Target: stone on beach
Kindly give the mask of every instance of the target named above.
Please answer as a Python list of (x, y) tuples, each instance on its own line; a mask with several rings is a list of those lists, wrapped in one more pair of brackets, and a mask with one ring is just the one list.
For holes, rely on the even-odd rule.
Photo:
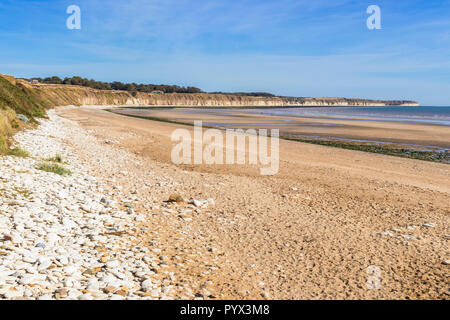
[[(13, 299), (24, 297), (41, 300), (60, 299), (78, 299), (82, 300), (105, 299), (112, 294), (111, 299), (137, 298), (141, 297), (135, 292), (141, 288), (142, 278), (134, 275), (141, 267), (139, 258), (133, 254), (132, 238), (126, 238), (122, 236), (137, 221), (145, 221), (145, 215), (137, 215), (129, 202), (126, 207), (128, 214), (114, 205), (118, 202), (123, 202), (121, 198), (112, 199), (116, 191), (111, 184), (89, 173), (90, 167), (85, 166), (86, 162), (81, 162), (66, 142), (66, 137), (87, 141), (95, 148), (110, 148), (106, 146), (99, 146), (94, 138), (86, 134), (82, 129), (55, 115), (53, 111), (49, 111), (49, 120), (42, 120), (38, 128), (20, 132), (15, 136), (16, 141), (35, 158), (0, 158), (0, 178), (6, 176), (16, 178), (5, 180), (0, 179), (0, 205), (1, 209), (0, 222), (0, 245), (7, 245), (10, 253), (5, 261), (0, 259), (0, 298)], [(64, 165), (74, 173), (67, 176), (50, 175), (46, 172), (35, 169), (37, 159), (51, 157), (58, 153), (68, 162)], [(126, 251), (113, 258), (109, 255), (101, 254), (94, 248), (106, 248), (105, 251), (128, 247)], [(16, 194), (18, 190), (24, 190), (24, 185), (28, 189), (16, 199), (3, 199), (3, 190)], [(143, 286), (150, 282), (148, 290), (153, 290), (158, 281), (147, 280)], [(30, 173), (17, 175), (16, 170)], [(151, 275), (151, 271), (143, 273), (147, 278)], [(14, 282), (16, 286), (3, 287)], [(111, 153), (118, 152), (110, 149)]]
[(168, 202), (184, 203), (184, 199), (181, 195), (177, 194), (171, 194), (169, 197)]

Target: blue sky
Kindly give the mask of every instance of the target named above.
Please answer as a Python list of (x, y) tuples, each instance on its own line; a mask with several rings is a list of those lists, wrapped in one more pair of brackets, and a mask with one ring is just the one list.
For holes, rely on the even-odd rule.
[[(363, 1), (341, 0), (138, 0), (60, 0), (0, 0), (0, 72), (21, 77), (57, 75), (61, 77), (77, 75), (104, 81), (113, 81), (191, 85), (199, 87), (206, 91), (266, 91), (281, 95), (296, 96), (336, 96), (389, 99), (412, 99), (427, 105), (450, 105), (450, 0), (379, 0)], [(381, 9), (382, 30), (368, 30), (366, 9), (369, 5), (378, 5)], [(73, 3), (81, 8), (81, 30), (68, 30), (66, 8)]]

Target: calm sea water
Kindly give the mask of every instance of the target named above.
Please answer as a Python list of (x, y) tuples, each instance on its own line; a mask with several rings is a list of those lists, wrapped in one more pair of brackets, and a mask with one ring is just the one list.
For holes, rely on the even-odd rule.
[[(308, 116), (341, 117), (347, 119), (362, 119), (360, 118), (376, 119), (399, 122), (417, 122), (450, 126), (450, 107), (419, 106), (421, 107), (325, 107), (303, 108), (281, 108), (259, 109), (251, 109), (239, 110), (239, 112), (246, 112), (256, 114), (261, 114), (287, 116)], [(227, 108), (226, 112), (231, 111)]]

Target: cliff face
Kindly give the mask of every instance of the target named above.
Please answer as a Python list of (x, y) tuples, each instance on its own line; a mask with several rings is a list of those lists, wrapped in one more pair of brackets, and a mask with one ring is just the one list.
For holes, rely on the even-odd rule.
[(415, 106), (419, 104), (411, 101), (390, 101), (336, 98), (300, 98), (278, 97), (261, 97), (245, 96), (222, 94), (210, 94), (206, 93), (190, 94), (171, 93), (169, 94), (156, 94), (136, 92), (132, 94), (125, 91), (112, 91), (98, 90), (79, 86), (63, 85), (32, 85), (26, 84), (39, 92), (40, 96), (47, 101), (54, 105), (117, 105), (140, 106), (181, 106), (204, 107), (217, 107), (221, 106), (232, 107), (257, 106), (265, 107), (274, 106), (372, 106), (404, 105)]
[(45, 115), (45, 109), (52, 106), (50, 103), (41, 99), (39, 91), (28, 87), (17, 81), (12, 77), (4, 76), (0, 75), (0, 154), (4, 154), (8, 152), (8, 138), (16, 131), (20, 129), (21, 123), (17, 118), (17, 114), (23, 115), (31, 121), (34, 121), (34, 117), (41, 117)]
[(410, 101), (389, 101), (335, 98), (299, 98), (277, 97), (261, 97), (203, 93), (195, 94), (154, 94), (137, 92), (132, 94), (125, 91), (114, 91), (98, 90), (86, 87), (65, 85), (32, 85), (26, 81), (9, 76), (0, 74), (0, 155), (8, 151), (8, 138), (23, 125), (18, 119), (17, 114), (25, 115), (32, 123), (37, 118), (45, 116), (45, 110), (54, 106), (73, 105), (101, 105), (156, 106), (227, 107), (237, 107), (256, 106), (265, 107), (276, 106), (280, 107), (287, 106), (377, 106), (398, 105), (417, 106), (417, 103)]

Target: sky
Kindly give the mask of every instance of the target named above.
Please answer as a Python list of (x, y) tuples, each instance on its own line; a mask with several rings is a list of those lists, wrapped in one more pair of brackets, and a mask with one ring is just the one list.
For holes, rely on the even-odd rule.
[[(0, 72), (18, 77), (80, 76), (101, 81), (114, 81), (195, 86), (209, 92), (216, 91), (263, 91), (285, 96), (318, 97), (340, 97), (415, 100), (424, 105), (450, 105), (450, 0), (271, 0), (51, 0), (0, 0)], [(70, 15), (66, 11), (70, 5), (77, 5), (81, 11), (81, 29), (68, 30), (66, 22)], [(381, 10), (381, 29), (369, 30), (366, 21), (370, 16), (366, 9), (371, 5), (377, 5)]]

